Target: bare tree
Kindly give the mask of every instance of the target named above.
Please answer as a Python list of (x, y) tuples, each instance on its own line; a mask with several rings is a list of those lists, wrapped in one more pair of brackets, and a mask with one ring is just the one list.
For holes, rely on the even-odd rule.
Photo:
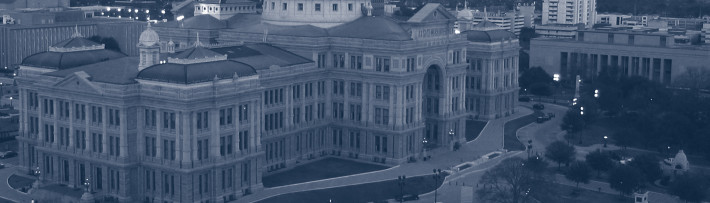
[(699, 67), (688, 67), (685, 73), (677, 77), (676, 81), (675, 79), (676, 86), (689, 88), (694, 89), (701, 89), (710, 88), (710, 72), (707, 68)]
[(480, 199), (488, 201), (503, 203), (520, 203), (530, 198), (533, 193), (542, 193), (545, 187), (541, 187), (546, 184), (545, 180), (547, 176), (536, 172), (525, 166), (526, 161), (521, 158), (516, 157), (505, 160), (494, 168), (485, 172), (480, 181), (480, 184), (484, 186), (476, 191)]

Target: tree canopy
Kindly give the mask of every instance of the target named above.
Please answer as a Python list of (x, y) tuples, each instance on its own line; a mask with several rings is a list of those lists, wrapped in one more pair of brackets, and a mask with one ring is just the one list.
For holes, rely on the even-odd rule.
[(579, 161), (574, 161), (576, 162), (572, 163), (569, 169), (565, 175), (565, 178), (576, 183), (576, 187), (579, 188), (579, 183), (589, 183), (590, 177), (591, 179), (591, 174), (592, 170), (587, 163)]
[(585, 162), (593, 169), (597, 171), (597, 173), (598, 177), (601, 171), (607, 171), (611, 169), (614, 165), (612, 164), (614, 164), (611, 158), (608, 154), (604, 153), (599, 150), (598, 150), (591, 152), (585, 156)]
[(648, 154), (641, 155), (635, 156), (629, 165), (639, 170), (643, 176), (644, 180), (648, 182), (652, 182), (662, 177), (662, 171), (660, 167), (660, 160), (656, 157), (652, 155)]
[(672, 183), (669, 189), (672, 195), (676, 195), (682, 200), (689, 202), (699, 202), (705, 199), (706, 193), (708, 188), (708, 184), (705, 177), (693, 174), (685, 174), (677, 177)]
[(609, 183), (611, 188), (616, 190), (620, 192), (620, 194), (629, 194), (637, 190), (641, 185), (644, 180), (637, 168), (625, 165), (621, 165), (611, 171), (609, 175)]
[(575, 148), (561, 141), (555, 141), (546, 147), (545, 157), (546, 157), (555, 162), (558, 163), (558, 170), (561, 166), (562, 163), (567, 164), (575, 160), (576, 151)]
[(533, 84), (538, 83), (540, 83), (548, 85), (553, 81), (551, 76), (543, 69), (540, 67), (531, 67), (521, 74), (520, 78), (519, 79), (519, 85), (522, 89), (523, 88), (531, 89)]

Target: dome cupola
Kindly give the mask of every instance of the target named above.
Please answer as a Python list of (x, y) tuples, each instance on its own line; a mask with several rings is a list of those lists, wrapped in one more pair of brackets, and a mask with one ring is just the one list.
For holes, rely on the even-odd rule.
[(143, 31), (140, 36), (139, 41), (139, 45), (142, 46), (148, 47), (156, 45), (159, 41), (159, 37), (156, 31), (152, 30), (150, 22), (149, 24), (148, 22), (146, 30)]

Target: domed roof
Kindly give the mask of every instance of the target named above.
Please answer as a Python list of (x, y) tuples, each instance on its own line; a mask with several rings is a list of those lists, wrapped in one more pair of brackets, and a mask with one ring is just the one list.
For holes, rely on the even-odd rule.
[(472, 11), (469, 9), (464, 9), (462, 10), (457, 12), (457, 19), (459, 19), (472, 20), (474, 16), (473, 15)]
[(151, 24), (149, 22), (146, 29), (141, 34), (139, 38), (139, 45), (146, 46), (152, 46), (159, 42), (159, 37), (157, 33), (151, 28)]
[(387, 17), (376, 16), (372, 17), (364, 16), (354, 21), (330, 28), (328, 31), (329, 36), (339, 37), (368, 39), (389, 40), (411, 40), (411, 34), (398, 23)]
[(467, 40), (473, 42), (481, 42), (488, 43), (499, 42), (503, 40), (513, 39), (517, 39), (517, 36), (513, 33), (506, 30), (486, 30), (482, 31), (478, 30), (469, 30), (463, 32), (467, 35)]
[(688, 163), (687, 157), (684, 152), (683, 150), (679, 150), (679, 151), (676, 155), (674, 159), (675, 166), (676, 165), (681, 165), (682, 167), (682, 169), (687, 169)]

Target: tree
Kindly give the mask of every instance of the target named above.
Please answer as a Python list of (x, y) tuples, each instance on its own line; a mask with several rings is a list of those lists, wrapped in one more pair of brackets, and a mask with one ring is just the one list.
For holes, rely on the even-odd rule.
[(121, 52), (120, 46), (119, 45), (117, 41), (112, 37), (103, 37), (96, 35), (95, 35), (88, 38), (90, 40), (100, 44), (104, 44), (105, 45), (105, 49), (114, 51)]
[(689, 88), (693, 89), (697, 89), (710, 88), (710, 70), (698, 67), (688, 67), (684, 73), (677, 77), (677, 78), (674, 82), (676, 86)]
[(546, 85), (552, 82), (552, 78), (543, 68), (539, 67), (531, 67), (521, 74), (520, 78), (519, 79), (519, 84), (521, 88), (526, 89), (531, 89), (533, 84), (538, 83), (542, 83), (540, 84)]
[(620, 195), (626, 194), (630, 194), (632, 192), (637, 190), (640, 186), (643, 181), (643, 177), (641, 176), (639, 171), (635, 168), (630, 166), (624, 165), (620, 165), (620, 166), (612, 170), (609, 175), (609, 183), (611, 188), (616, 190), (620, 192)]
[(503, 161), (495, 167), (485, 172), (480, 181), (483, 186), (481, 189), (477, 190), (477, 193), (482, 200), (494, 202), (507, 203), (517, 203), (525, 201), (531, 193), (542, 193), (545, 187), (539, 187), (546, 184), (545, 176), (542, 176), (530, 170), (525, 166), (525, 162), (522, 158), (514, 157)]
[(555, 141), (546, 147), (545, 157), (546, 157), (555, 162), (558, 163), (558, 171), (560, 168), (562, 163), (568, 164), (573, 161), (575, 160), (575, 156), (576, 152), (574, 147), (570, 146), (565, 143), (561, 141)]
[[(567, 135), (565, 135), (565, 138), (569, 141), (572, 137), (574, 135), (582, 130), (586, 126), (586, 122), (584, 121), (583, 117), (580, 113), (579, 109), (571, 109), (566, 112), (566, 113), (563, 118), (563, 121), (561, 125), (561, 129), (567, 131)], [(580, 141), (581, 143), (581, 138)]]
[(686, 201), (695, 202), (699, 202), (705, 198), (708, 187), (707, 182), (704, 182), (705, 178), (697, 175), (690, 174), (686, 174), (676, 177), (675, 181), (670, 185), (670, 190), (671, 194), (676, 195), (682, 200)]
[(529, 88), (530, 93), (539, 97), (541, 97), (546, 96), (544, 97), (551, 96), (553, 93), (550, 84), (541, 82), (538, 82), (531, 84)]
[(613, 163), (611, 159), (607, 154), (602, 152), (599, 150), (591, 152), (585, 156), (585, 162), (593, 169), (597, 171), (597, 176), (600, 176), (600, 172), (602, 171), (606, 171), (610, 170), (613, 166)]
[(575, 161), (570, 167), (566, 174), (565, 173), (565, 178), (576, 183), (576, 187), (579, 188), (579, 184), (580, 182), (584, 183), (588, 183), (591, 176), (592, 169), (591, 171), (591, 169), (587, 163), (579, 161)]
[(629, 165), (639, 170), (641, 173), (644, 180), (648, 182), (652, 182), (658, 179), (662, 176), (662, 171), (659, 162), (660, 160), (656, 157), (652, 155), (648, 154), (642, 154), (644, 155), (639, 155), (633, 158)]

